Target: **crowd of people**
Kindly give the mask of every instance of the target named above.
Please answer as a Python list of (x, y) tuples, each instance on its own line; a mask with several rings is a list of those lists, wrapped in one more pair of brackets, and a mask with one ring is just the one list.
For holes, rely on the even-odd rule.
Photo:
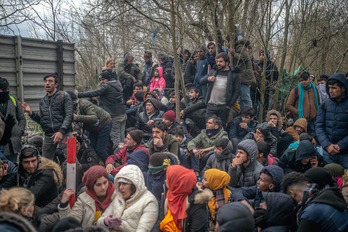
[[(278, 76), (277, 67), (268, 54), (261, 50), (258, 59), (254, 58), (252, 48), (248, 41), (240, 40), (234, 44), (234, 49), (217, 48), (215, 43), (211, 42), (192, 53), (186, 49), (179, 56), (180, 71), (184, 78), (179, 83), (186, 92), (178, 95), (174, 90), (175, 76), (172, 57), (162, 53), (157, 54), (158, 65), (153, 61), (151, 52), (145, 50), (142, 71), (131, 53), (126, 54), (123, 61), (116, 67), (114, 58), (107, 59), (99, 77), (99, 88), (83, 92), (59, 90), (58, 77), (54, 74), (48, 74), (43, 78), (46, 95), (41, 99), (38, 112), (34, 112), (26, 102), (20, 103), (10, 95), (8, 81), (0, 76), (0, 231), (196, 231), (246, 231), (312, 231), (341, 232), (348, 231), (348, 132), (348, 84), (347, 75), (335, 73), (328, 76), (323, 74), (318, 78), (306, 71), (298, 73), (298, 85), (290, 91), (286, 104), (286, 114), (272, 109), (259, 116), (260, 98), (260, 81), (263, 72), (266, 79), (265, 110), (272, 99)], [(76, 189), (67, 188), (67, 137), (76, 137)], [(42, 128), (43, 136), (35, 135), (21, 143), (25, 130), (26, 120), (25, 113)]]

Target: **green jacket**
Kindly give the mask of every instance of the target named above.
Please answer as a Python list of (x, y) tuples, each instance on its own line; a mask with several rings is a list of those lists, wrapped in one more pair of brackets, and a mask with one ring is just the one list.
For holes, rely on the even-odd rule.
[(78, 122), (82, 122), (83, 124), (83, 128), (88, 131), (94, 132), (98, 132), (99, 131), (105, 126), (112, 121), (112, 119), (109, 113), (85, 99), (80, 99), (78, 103), (78, 110), (77, 115), (78, 115), (75, 121)]
[(215, 135), (209, 138), (206, 133), (206, 131), (205, 129), (197, 136), (189, 142), (187, 147), (189, 151), (191, 151), (196, 148), (206, 148), (211, 147), (215, 145), (216, 141), (224, 137), (228, 138), (228, 135), (226, 131), (222, 128), (220, 128), (220, 131)]
[(163, 146), (162, 147), (158, 147), (154, 146), (153, 141), (153, 139), (150, 140), (148, 144), (149, 157), (150, 155), (150, 158), (152, 154), (156, 152), (168, 152), (172, 153), (177, 156), (178, 156), (179, 148), (179, 143), (175, 136), (170, 134), (166, 134), (166, 137), (163, 142)]

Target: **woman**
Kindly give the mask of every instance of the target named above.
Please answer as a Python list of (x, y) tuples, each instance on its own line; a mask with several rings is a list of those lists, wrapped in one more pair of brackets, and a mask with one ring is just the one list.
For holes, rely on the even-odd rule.
[(100, 217), (104, 211), (108, 208), (112, 201), (115, 197), (115, 188), (113, 183), (109, 182), (108, 179), (109, 175), (104, 167), (97, 165), (89, 168), (85, 173), (82, 180), (87, 189), (84, 193), (80, 194), (75, 204), (71, 210), (68, 204), (70, 196), (74, 194), (73, 189), (66, 189), (63, 194), (61, 202), (58, 206), (59, 215), (61, 219), (68, 216), (75, 218), (79, 222), (80, 222), (83, 228), (89, 226), (94, 225)]
[(25, 188), (17, 187), (15, 187), (8, 190), (5, 189), (1, 190), (0, 197), (0, 212), (12, 212), (20, 215), (27, 218), (32, 218), (34, 211), (34, 207), (35, 199), (33, 193), (29, 190)]
[(98, 220), (97, 225), (126, 232), (141, 231), (150, 231), (156, 222), (158, 215), (158, 206), (156, 198), (147, 190), (145, 186), (143, 174), (138, 166), (134, 165), (127, 165), (121, 169), (115, 178), (116, 192), (116, 196), (112, 203)]
[(231, 194), (231, 192), (227, 187), (230, 181), (230, 177), (228, 173), (225, 172), (218, 169), (209, 169), (204, 172), (203, 182), (202, 180), (203, 189), (207, 188), (213, 191), (214, 195), (211, 199), (208, 204), (210, 212), (210, 218), (212, 223), (211, 226), (216, 223), (216, 215), (218, 211), (219, 207), (220, 208), (227, 203)]
[(179, 165), (174, 165), (167, 168), (166, 181), (168, 189), (163, 209), (165, 217), (160, 224), (161, 231), (197, 231), (201, 232), (208, 231), (207, 202), (212, 198), (213, 194), (209, 189), (201, 190), (196, 188), (197, 179), (193, 170)]

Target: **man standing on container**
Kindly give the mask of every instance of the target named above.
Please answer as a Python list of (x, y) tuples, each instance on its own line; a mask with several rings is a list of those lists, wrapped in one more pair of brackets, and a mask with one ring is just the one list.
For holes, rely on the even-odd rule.
[(50, 74), (43, 77), (44, 83), (44, 87), (47, 94), (41, 99), (39, 109), (39, 113), (33, 112), (27, 103), (23, 102), (22, 105), (23, 110), (28, 113), (31, 119), (40, 124), (45, 134), (42, 151), (44, 157), (53, 160), (55, 157), (55, 152), (58, 145), (64, 151), (66, 147), (65, 141), (66, 137), (70, 134), (71, 130), (71, 126), (73, 119), (73, 106), (72, 101), (69, 94), (63, 91), (58, 91), (58, 77), (54, 74)]

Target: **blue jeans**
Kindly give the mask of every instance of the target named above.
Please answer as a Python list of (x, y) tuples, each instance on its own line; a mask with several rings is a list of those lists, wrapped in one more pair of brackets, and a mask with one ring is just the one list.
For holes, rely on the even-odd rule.
[(245, 107), (251, 108), (253, 107), (251, 98), (250, 93), (250, 86), (246, 84), (241, 84), (241, 89), (240, 96), (238, 101), (241, 109), (247, 108)]
[(323, 147), (323, 156), (325, 164), (333, 163), (337, 163), (341, 165), (344, 169), (348, 169), (348, 154), (344, 154), (330, 155)]
[(107, 148), (107, 146), (109, 142), (110, 133), (112, 125), (112, 122), (110, 122), (101, 129), (100, 131), (95, 133), (91, 132), (89, 133), (89, 137), (91, 145), (91, 146), (96, 152), (99, 157), (105, 162), (108, 157)]

